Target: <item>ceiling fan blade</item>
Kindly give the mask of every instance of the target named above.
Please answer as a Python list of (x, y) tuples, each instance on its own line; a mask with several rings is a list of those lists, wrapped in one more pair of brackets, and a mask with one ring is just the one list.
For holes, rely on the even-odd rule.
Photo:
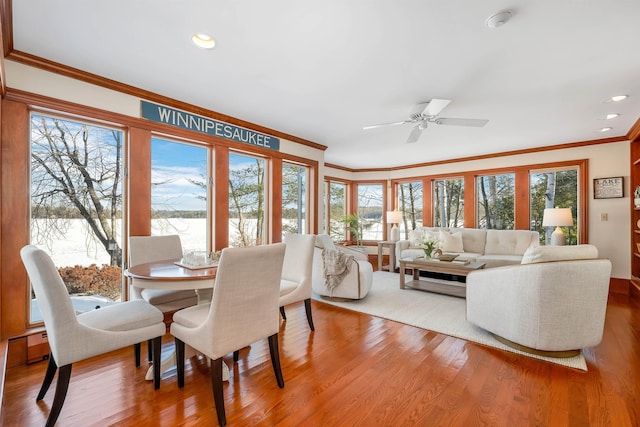
[(440, 99), (433, 99), (428, 102), (426, 106), (422, 112), (423, 115), (430, 117), (434, 117), (438, 115), (452, 100)]
[(486, 125), (489, 120), (483, 119), (475, 119), (453, 118), (438, 118), (433, 121), (437, 124), (444, 125), (462, 126), (475, 127), (482, 127)]
[(424, 127), (420, 125), (414, 127), (409, 135), (407, 140), (406, 143), (413, 143), (417, 142), (421, 134), (425, 127)]
[(413, 123), (412, 121), (398, 121), (400, 122), (395, 122), (379, 124), (364, 126), (363, 129), (364, 130), (372, 129), (381, 127), (399, 125)]

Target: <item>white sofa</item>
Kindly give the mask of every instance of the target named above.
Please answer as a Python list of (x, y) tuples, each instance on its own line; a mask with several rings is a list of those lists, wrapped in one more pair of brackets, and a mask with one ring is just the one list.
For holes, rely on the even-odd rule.
[(485, 268), (516, 264), (520, 263), (527, 248), (539, 246), (539, 235), (538, 231), (522, 230), (493, 230), (465, 228), (420, 227), (409, 232), (409, 240), (399, 240), (396, 245), (396, 268), (399, 268), (399, 260), (403, 258), (413, 258), (425, 255), (421, 245), (426, 236), (439, 239), (442, 244), (441, 248), (443, 252), (459, 254), (457, 258), (486, 263)]
[[(315, 293), (323, 297), (328, 298), (346, 299), (355, 300), (364, 298), (371, 289), (373, 277), (373, 268), (366, 253), (353, 249), (347, 247), (334, 245), (330, 237), (326, 234), (316, 235), (316, 243), (313, 256), (312, 289)], [(341, 283), (332, 290), (328, 288), (324, 274), (322, 251), (324, 248), (336, 250), (348, 255), (354, 256), (350, 266), (349, 273), (342, 279)]]
[(520, 265), (473, 271), (467, 276), (466, 303), (467, 320), (488, 331), (507, 344), (525, 351), (557, 357), (569, 357), (580, 349), (597, 345), (602, 339), (610, 280), (611, 264), (608, 259), (599, 259), (597, 248), (591, 245), (572, 246), (542, 246), (530, 249), (526, 252)]

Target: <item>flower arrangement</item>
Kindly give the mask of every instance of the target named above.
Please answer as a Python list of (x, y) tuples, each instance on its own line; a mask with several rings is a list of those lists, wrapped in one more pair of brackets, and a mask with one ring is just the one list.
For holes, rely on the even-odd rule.
[(427, 258), (431, 258), (434, 254), (435, 250), (440, 249), (441, 241), (437, 238), (433, 238), (426, 236), (425, 237), (424, 241), (423, 239), (422, 247), (424, 251)]

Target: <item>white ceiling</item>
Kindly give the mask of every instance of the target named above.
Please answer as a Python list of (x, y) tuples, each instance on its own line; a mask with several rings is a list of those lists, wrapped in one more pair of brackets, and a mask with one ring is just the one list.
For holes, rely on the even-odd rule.
[[(13, 0), (14, 49), (328, 146), (325, 162), (353, 168), (382, 168), (625, 135), (640, 116), (640, 2), (635, 0), (414, 0), (234, 0), (115, 0), (107, 1), (57, 0)], [(404, 125), (364, 131), (364, 125), (405, 120), (412, 105), (435, 97), (453, 100), (440, 116), (490, 120), (484, 128), (430, 125), (416, 144), (404, 143), (412, 126)], [(193, 32), (208, 32), (217, 39), (217, 47), (210, 51), (198, 49), (189, 42)], [(505, 8), (513, 12), (510, 22), (491, 30), (484, 23), (490, 15)], [(616, 104), (602, 103), (605, 97), (627, 93), (631, 98)], [(607, 122), (601, 118), (611, 111), (622, 115)], [(613, 126), (611, 133), (598, 132), (602, 126)]]

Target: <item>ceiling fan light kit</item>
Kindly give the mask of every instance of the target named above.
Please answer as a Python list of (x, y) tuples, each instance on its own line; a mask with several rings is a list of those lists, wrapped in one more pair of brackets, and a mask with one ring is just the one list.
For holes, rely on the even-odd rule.
[(489, 120), (481, 119), (449, 118), (439, 117), (440, 112), (452, 101), (444, 99), (434, 99), (416, 105), (409, 111), (409, 120), (395, 122), (364, 126), (363, 130), (373, 129), (380, 127), (407, 124), (415, 124), (406, 142), (411, 143), (417, 142), (422, 132), (428, 127), (428, 123), (434, 123), (440, 125), (467, 126), (468, 127), (481, 127), (487, 124)]

